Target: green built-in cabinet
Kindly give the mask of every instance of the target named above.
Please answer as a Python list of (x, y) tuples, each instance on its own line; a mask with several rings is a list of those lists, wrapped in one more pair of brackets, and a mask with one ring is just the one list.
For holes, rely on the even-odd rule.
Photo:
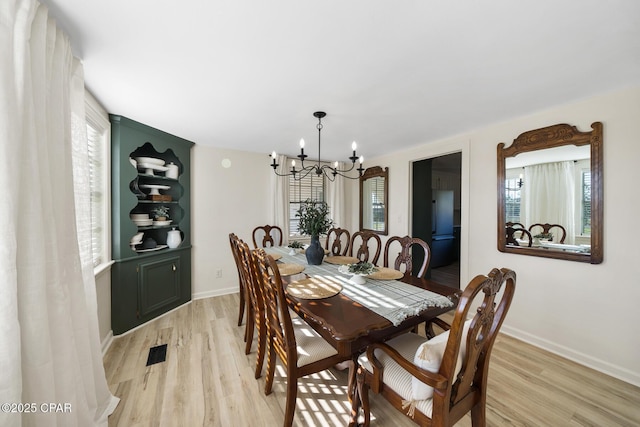
[[(115, 261), (112, 270), (112, 328), (115, 335), (121, 334), (190, 300), (191, 296), (190, 174), (190, 150), (194, 143), (118, 115), (110, 115), (111, 127), (112, 177), (112, 256)], [(168, 248), (169, 231), (178, 231), (182, 241), (178, 247)], [(168, 217), (165, 221), (154, 220), (154, 209), (161, 206), (167, 207)], [(139, 218), (140, 214), (149, 214), (150, 222)], [(142, 234), (142, 243), (136, 244), (135, 236)]]

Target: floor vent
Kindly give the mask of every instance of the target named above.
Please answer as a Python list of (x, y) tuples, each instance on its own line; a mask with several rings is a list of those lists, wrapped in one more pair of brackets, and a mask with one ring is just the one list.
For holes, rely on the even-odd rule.
[(164, 362), (166, 359), (167, 348), (167, 344), (162, 345), (150, 348), (146, 366), (149, 366), (153, 364)]

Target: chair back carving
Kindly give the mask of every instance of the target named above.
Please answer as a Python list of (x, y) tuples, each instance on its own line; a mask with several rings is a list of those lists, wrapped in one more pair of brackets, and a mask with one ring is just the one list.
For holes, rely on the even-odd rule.
[[(370, 418), (369, 414), (368, 387), (374, 392), (379, 393), (395, 407), (410, 417), (419, 425), (440, 426), (454, 426), (466, 413), (471, 412), (472, 426), (486, 426), (486, 392), (491, 352), (496, 338), (511, 304), (515, 289), (516, 275), (511, 269), (493, 269), (487, 276), (481, 275), (475, 277), (467, 286), (460, 297), (449, 332), (440, 367), (436, 373), (418, 368), (412, 360), (406, 359), (393, 347), (395, 340), (370, 345), (367, 350), (367, 358), (371, 362), (372, 372), (360, 367), (358, 371), (358, 392), (355, 397), (355, 402), (361, 401), (365, 414), (365, 427), (369, 424)], [(403, 368), (409, 375), (434, 388), (431, 405), (432, 410), (430, 416), (420, 411), (418, 403), (407, 401), (384, 383), (384, 370), (379, 359), (384, 355), (389, 357)], [(465, 332), (467, 318), (470, 318), (465, 340), (466, 350), (461, 353), (462, 343)], [(407, 412), (408, 403), (415, 406)], [(351, 412), (357, 415), (357, 410), (354, 406)], [(458, 362), (460, 371), (456, 374)], [(355, 421), (355, 415), (351, 420), (353, 425)]]
[(239, 327), (242, 323), (246, 307), (248, 309), (249, 302), (246, 295), (246, 288), (243, 276), (241, 270), (241, 262), (239, 258), (238, 241), (239, 240), (238, 236), (233, 233), (229, 234), (230, 245), (232, 253), (237, 269), (239, 281), (239, 310), (238, 325)]
[[(418, 238), (414, 238), (407, 235), (403, 237), (394, 236), (387, 240), (384, 251), (384, 262), (383, 266), (393, 268), (400, 271), (403, 265), (405, 269), (405, 276), (409, 276), (413, 275), (413, 256), (412, 252), (416, 247), (420, 247), (424, 257), (421, 265), (416, 276), (420, 278), (424, 277), (430, 261), (430, 248), (424, 240)], [(400, 251), (393, 262), (393, 265), (390, 265), (390, 250), (400, 244)]]
[(278, 267), (275, 261), (262, 249), (258, 249), (254, 251), (254, 257), (257, 275), (262, 285), (264, 296), (265, 313), (268, 326), (268, 344), (278, 355), (286, 366), (291, 361), (295, 366), (297, 357), (296, 348), (296, 342), (291, 319)]
[(520, 235), (519, 239), (523, 240), (528, 239), (527, 247), (532, 247), (532, 243), (533, 241), (531, 233), (524, 228), (518, 228), (508, 225), (506, 227), (506, 244), (508, 245), (521, 246), (516, 237), (516, 234), (519, 233)]
[[(486, 403), (486, 391), (490, 356), (495, 340), (509, 309), (515, 291), (516, 275), (514, 271), (504, 268), (499, 270), (494, 268), (487, 276), (476, 276), (467, 287), (460, 298), (451, 327), (449, 338), (440, 371), (443, 376), (452, 379), (450, 391), (444, 394), (450, 394), (449, 403), (438, 402), (438, 406), (450, 406), (450, 411), (455, 412), (459, 403), (468, 412), (473, 406), (470, 401), (469, 394), (476, 394), (484, 407)], [(466, 354), (462, 362), (461, 372), (454, 378), (456, 359), (459, 353), (463, 330), (463, 325), (471, 310), (473, 301), (480, 292), (484, 293), (483, 299), (471, 321), (466, 339)], [(501, 298), (496, 303), (496, 298), (504, 283), (505, 287)], [(434, 405), (436, 399), (434, 393)]]
[[(566, 236), (566, 229), (562, 226), (558, 224), (541, 223), (537, 223), (529, 226), (529, 232), (533, 235), (541, 234), (536, 232), (534, 234), (533, 229), (536, 227), (542, 227), (542, 234), (553, 234), (553, 241), (557, 243), (564, 243)], [(550, 230), (554, 228), (558, 229), (561, 233), (561, 237), (557, 240), (557, 236)]]
[(369, 262), (377, 266), (382, 247), (382, 243), (378, 234), (368, 231), (359, 230), (352, 235), (350, 244), (349, 255), (357, 258), (363, 262)]
[(351, 236), (349, 231), (345, 229), (339, 228), (332, 228), (328, 231), (325, 245), (325, 249), (329, 250), (332, 256), (345, 256), (349, 249)]
[(262, 248), (272, 246), (282, 246), (283, 242), (283, 233), (281, 228), (277, 226), (267, 225), (259, 226), (254, 229), (252, 233), (252, 237), (253, 243), (255, 248)]
[(267, 325), (266, 322), (264, 298), (261, 283), (258, 278), (252, 252), (248, 245), (240, 239), (236, 242), (241, 266), (241, 273), (243, 277), (246, 288), (247, 297), (250, 303), (248, 306), (247, 325), (245, 335), (246, 345), (245, 350), (245, 354), (249, 354), (252, 346), (254, 328), (257, 328), (258, 338), (258, 343), (255, 373), (255, 378), (261, 377), (265, 351)]

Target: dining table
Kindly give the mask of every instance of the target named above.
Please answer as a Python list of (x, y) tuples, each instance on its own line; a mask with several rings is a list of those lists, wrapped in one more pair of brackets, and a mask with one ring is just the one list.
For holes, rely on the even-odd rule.
[[(461, 293), (460, 289), (439, 284), (429, 279), (419, 278), (388, 268), (378, 267), (379, 272), (366, 276), (363, 284), (356, 284), (341, 266), (359, 262), (356, 258), (326, 256), (321, 265), (309, 265), (302, 250), (292, 253), (288, 247), (272, 247), (264, 249), (282, 266), (280, 270), (290, 308), (303, 319), (341, 354), (350, 360), (348, 389), (350, 401), (355, 390), (355, 369), (358, 357), (370, 344), (385, 341), (413, 329), (419, 325), (455, 308)], [(299, 290), (308, 285), (315, 286), (319, 284), (328, 289), (328, 296), (312, 294), (308, 296)]]

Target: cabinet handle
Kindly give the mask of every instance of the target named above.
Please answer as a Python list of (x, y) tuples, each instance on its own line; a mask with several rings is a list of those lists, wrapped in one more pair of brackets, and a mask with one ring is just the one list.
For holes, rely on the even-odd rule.
[(174, 273), (177, 269), (177, 268), (175, 264), (176, 263), (172, 264), (172, 270)]

